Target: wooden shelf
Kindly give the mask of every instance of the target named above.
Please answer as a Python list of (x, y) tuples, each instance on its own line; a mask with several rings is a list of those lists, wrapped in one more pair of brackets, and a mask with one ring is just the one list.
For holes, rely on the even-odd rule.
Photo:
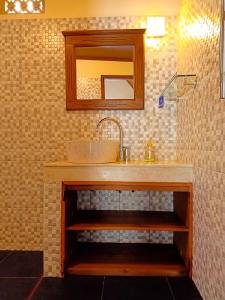
[[(87, 275), (148, 276), (180, 276), (187, 275), (191, 278), (192, 272), (192, 183), (169, 183), (139, 182), (63, 182), (63, 195), (61, 205), (61, 274)], [(173, 191), (173, 211), (131, 211), (83, 210), (79, 210), (77, 202), (78, 198), (77, 193), (78, 190), (128, 190), (169, 191)], [(78, 238), (77, 231), (86, 231), (88, 230), (127, 230), (168, 231), (173, 232), (173, 244), (152, 244), (146, 243), (142, 244), (102, 243), (84, 243), (78, 242)]]
[(84, 210), (82, 211), (78, 211), (76, 218), (76, 223), (70, 226), (66, 227), (67, 231), (95, 230), (148, 230), (165, 231), (188, 232), (188, 227), (183, 224), (178, 217), (174, 212), (148, 211), (94, 211)]
[(74, 249), (74, 260), (71, 261), (66, 269), (67, 274), (82, 275), (105, 275), (130, 276), (134, 275), (145, 276), (183, 276), (187, 275), (186, 267), (175, 246), (170, 244), (136, 244), (102, 243), (78, 243)]

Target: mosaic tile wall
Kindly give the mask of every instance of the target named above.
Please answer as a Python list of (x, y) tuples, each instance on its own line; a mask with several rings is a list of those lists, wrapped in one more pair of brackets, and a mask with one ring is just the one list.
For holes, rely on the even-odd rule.
[(225, 101), (220, 99), (219, 89), (220, 85), (219, 52), (220, 0), (183, 0), (180, 21), (180, 43), (178, 61), (178, 70), (183, 73), (196, 73), (198, 77), (198, 83), (196, 89), (186, 96), (183, 100), (179, 101), (177, 111), (177, 152), (178, 158), (194, 164), (195, 181), (194, 186), (194, 233), (193, 256), (193, 278), (205, 300), (220, 300), (225, 299), (225, 193)]
[[(177, 17), (167, 17), (167, 33), (159, 49), (146, 47), (145, 76), (145, 111), (65, 111), (65, 104), (64, 39), (61, 32), (67, 30), (119, 28), (140, 28), (142, 23), (146, 21), (146, 17), (111, 17), (109, 18), (99, 18), (32, 20), (0, 20), (0, 27), (0, 114), (1, 118), (0, 135), (0, 179), (1, 183), (0, 190), (0, 249), (42, 249), (44, 245), (43, 241), (50, 238), (54, 241), (58, 233), (59, 228), (53, 226), (55, 215), (49, 215), (50, 220), (44, 220), (52, 230), (43, 235), (43, 213), (55, 212), (53, 207), (59, 205), (50, 201), (48, 211), (43, 212), (43, 164), (48, 161), (64, 160), (64, 150), (66, 141), (77, 138), (96, 138), (95, 128), (98, 121), (105, 116), (113, 116), (119, 119), (124, 129), (125, 138), (124, 143), (131, 147), (131, 159), (143, 159), (145, 141), (151, 137), (154, 141), (157, 159), (174, 159), (176, 155), (176, 108), (174, 104), (170, 104), (163, 110), (159, 110), (157, 106), (157, 99), (160, 92), (176, 69), (176, 41)], [(102, 135), (111, 138), (118, 138), (118, 132), (114, 125), (110, 125), (103, 129)], [(55, 246), (57, 249), (58, 239)]]

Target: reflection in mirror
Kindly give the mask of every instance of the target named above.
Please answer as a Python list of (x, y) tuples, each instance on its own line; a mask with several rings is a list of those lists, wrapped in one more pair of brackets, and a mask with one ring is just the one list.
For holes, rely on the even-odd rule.
[[(134, 74), (134, 47), (127, 45), (120, 45), (116, 46), (100, 46), (76, 47), (76, 81), (77, 99), (81, 100), (102, 99), (134, 99), (134, 94), (133, 87), (130, 86), (125, 78), (133, 78)], [(106, 79), (102, 81), (103, 75), (110, 72), (111, 79)], [(113, 94), (112, 89), (116, 89)], [(105, 86), (108, 89), (105, 91)], [(103, 84), (104, 86), (104, 93), (103, 90)], [(118, 77), (121, 77), (120, 81)]]
[(124, 75), (118, 76), (120, 75), (102, 75), (101, 78), (101, 95), (102, 99), (110, 100), (111, 99), (134, 99), (134, 83), (133, 76), (128, 76)]

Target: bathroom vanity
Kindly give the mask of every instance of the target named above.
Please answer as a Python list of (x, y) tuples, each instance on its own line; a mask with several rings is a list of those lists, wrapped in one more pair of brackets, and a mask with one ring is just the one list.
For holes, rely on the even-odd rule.
[[(192, 186), (193, 174), (192, 165), (176, 162), (157, 162), (152, 164), (134, 161), (127, 163), (91, 164), (78, 164), (66, 162), (60, 162), (50, 163), (45, 166), (45, 181), (46, 189), (53, 192), (52, 187), (56, 188), (60, 197), (54, 201), (60, 204), (54, 213), (57, 220), (53, 220), (53, 214), (48, 216), (46, 209), (44, 231), (47, 236), (45, 240), (45, 276), (64, 276), (64, 274), (87, 275), (103, 275), (178, 276), (191, 275), (192, 249)], [(93, 191), (100, 190), (173, 192), (173, 211), (85, 210), (79, 210), (77, 206), (77, 191), (82, 191), (88, 190)], [(135, 243), (104, 243), (82, 242), (78, 241), (77, 236), (78, 231), (102, 231), (100, 230), (139, 231), (162, 231), (173, 232), (173, 243), (169, 244)], [(46, 193), (44, 202), (48, 201), (49, 193)], [(54, 199), (50, 196), (50, 201), (53, 205)], [(56, 222), (56, 230), (52, 225)], [(52, 231), (53, 237), (48, 230)]]

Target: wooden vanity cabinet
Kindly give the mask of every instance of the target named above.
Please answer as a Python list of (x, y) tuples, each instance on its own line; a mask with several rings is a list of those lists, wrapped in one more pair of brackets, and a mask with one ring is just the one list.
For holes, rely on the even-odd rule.
[[(61, 274), (88, 275), (159, 276), (183, 276), (187, 275), (191, 277), (192, 253), (192, 183), (163, 183), (119, 182), (64, 182), (62, 188), (61, 242)], [(173, 192), (173, 211), (111, 211), (77, 210), (77, 190), (117, 190), (168, 191)], [(173, 232), (173, 244), (153, 244), (147, 243), (141, 244), (129, 243), (111, 243), (77, 242), (77, 231), (87, 231), (90, 230), (129, 230), (168, 231)]]

